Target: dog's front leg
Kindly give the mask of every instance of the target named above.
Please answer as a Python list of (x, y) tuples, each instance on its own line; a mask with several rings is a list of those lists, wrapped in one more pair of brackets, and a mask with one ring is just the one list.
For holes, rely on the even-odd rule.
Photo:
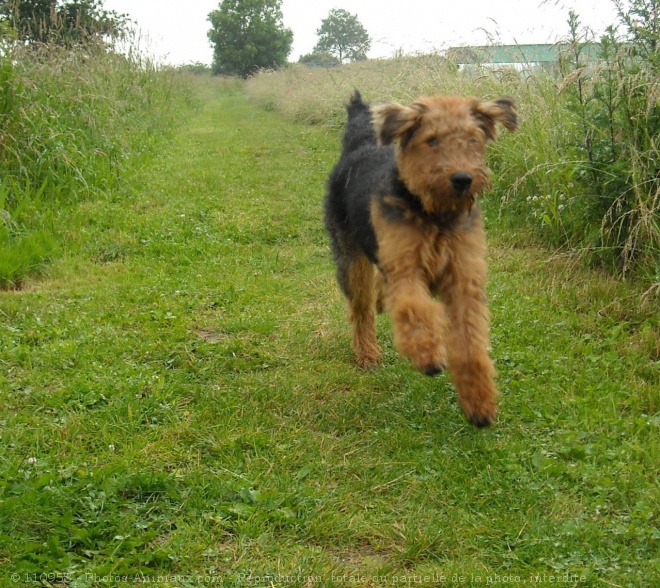
[(390, 314), (393, 324), (395, 346), (401, 354), (407, 357), (415, 368), (428, 375), (434, 375), (444, 370), (447, 363), (447, 354), (444, 341), (447, 323), (446, 313), (442, 305), (432, 299), (429, 284), (430, 277), (424, 267), (425, 250), (428, 249), (429, 237), (413, 223), (399, 221), (395, 215), (385, 213), (380, 203), (376, 200), (372, 208), (372, 221), (378, 244), (378, 264), (382, 275), (379, 279), (380, 301), (384, 310)]
[(414, 367), (426, 375), (434, 375), (444, 370), (447, 363), (447, 354), (444, 342), (447, 320), (443, 306), (432, 299), (427, 285), (417, 276), (405, 272), (397, 275), (386, 275), (385, 302), (385, 310), (390, 314), (393, 324), (395, 346), (402, 355), (408, 357)]
[(450, 324), (448, 335), (449, 363), (450, 372), (457, 389), (458, 401), (466, 417), (473, 425), (481, 427), (492, 424), (496, 416), (498, 391), (493, 379), (496, 374), (489, 352), (489, 314), (485, 289), (486, 278), (485, 241), (482, 229), (479, 225), (471, 233), (459, 236), (461, 246), (453, 247), (453, 259), (446, 271), (439, 291), (447, 308)]

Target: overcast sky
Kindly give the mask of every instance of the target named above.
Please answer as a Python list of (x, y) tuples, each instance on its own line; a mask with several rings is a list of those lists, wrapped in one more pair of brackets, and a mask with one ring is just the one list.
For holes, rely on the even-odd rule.
[[(331, 8), (342, 8), (357, 16), (372, 38), (372, 48), (368, 57), (390, 57), (400, 48), (407, 53), (443, 50), (456, 45), (481, 45), (493, 41), (503, 43), (554, 43), (567, 34), (566, 22), (569, 9), (576, 10), (583, 23), (599, 33), (616, 20), (612, 0), (341, 0), (283, 0), (282, 5), (284, 24), (293, 30), (294, 39), (289, 61), (297, 61), (300, 55), (311, 52), (317, 40), (316, 32)], [(140, 47), (159, 62), (178, 64), (193, 62), (212, 63), (212, 50), (207, 40), (208, 14), (220, 5), (220, 0), (105, 0), (104, 5), (106, 9), (128, 14), (136, 24), (140, 37)]]

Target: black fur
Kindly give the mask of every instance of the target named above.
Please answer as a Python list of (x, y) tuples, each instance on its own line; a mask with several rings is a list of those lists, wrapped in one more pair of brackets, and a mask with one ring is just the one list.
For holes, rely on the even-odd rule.
[[(348, 286), (346, 273), (352, 261), (363, 251), (375, 265), (378, 261), (377, 241), (371, 224), (370, 209), (372, 197), (391, 193), (392, 182), (398, 175), (392, 146), (382, 147), (378, 144), (373, 126), (371, 110), (356, 90), (347, 107), (348, 116), (343, 139), (341, 157), (330, 175), (325, 203), (325, 223), (331, 239), (331, 243), (338, 270), (338, 282), (346, 294)], [(407, 192), (402, 183), (401, 190)]]
[(342, 144), (342, 153), (328, 180), (328, 191), (325, 203), (325, 223), (331, 238), (331, 242), (339, 273), (339, 283), (345, 290), (345, 280), (342, 272), (346, 263), (363, 250), (373, 263), (377, 263), (377, 244), (370, 220), (370, 204), (372, 195), (387, 182), (396, 169), (393, 147), (379, 147), (375, 134), (370, 107), (362, 100), (360, 93), (356, 91), (347, 107), (348, 117)]

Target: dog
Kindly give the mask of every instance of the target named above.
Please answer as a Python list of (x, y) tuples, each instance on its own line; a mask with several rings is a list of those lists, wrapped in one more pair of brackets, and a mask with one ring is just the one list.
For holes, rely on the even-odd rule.
[(346, 299), (353, 332), (353, 347), (359, 366), (368, 369), (378, 364), (381, 354), (376, 338), (375, 312), (388, 312), (392, 320), (395, 347), (416, 369), (427, 375), (436, 375), (448, 367), (457, 391), (459, 405), (470, 423), (480, 428), (494, 423), (499, 392), (493, 380), (496, 372), (489, 354), (489, 314), (485, 289), (487, 275), (485, 232), (478, 199), (489, 186), (489, 170), (485, 164), (486, 144), (496, 139), (499, 125), (513, 132), (518, 125), (514, 102), (509, 97), (487, 102), (473, 97), (445, 96), (422, 97), (409, 106), (393, 103), (369, 106), (357, 89), (349, 101), (341, 157), (330, 174), (324, 206), (325, 220), (337, 269), (337, 280)]

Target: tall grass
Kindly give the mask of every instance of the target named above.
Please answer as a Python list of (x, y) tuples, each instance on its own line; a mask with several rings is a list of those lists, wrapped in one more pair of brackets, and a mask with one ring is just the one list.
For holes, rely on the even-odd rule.
[[(276, 109), (295, 121), (340, 128), (344, 119), (343, 105), (354, 88), (359, 88), (368, 99), (410, 101), (420, 95), (432, 93), (472, 94), (486, 98), (508, 95), (516, 100), (522, 124), (515, 137), (504, 136), (492, 149), (493, 191), (489, 199), (501, 202), (501, 220), (517, 230), (620, 275), (635, 275), (650, 283), (654, 292), (660, 291), (660, 146), (657, 138), (660, 131), (660, 39), (642, 5), (653, 4), (656, 21), (660, 16), (656, 3), (636, 0), (628, 11), (617, 2), (624, 37), (618, 37), (612, 27), (600, 42), (600, 58), (594, 62), (585, 59), (590, 38), (580, 27), (576, 15), (570, 14), (567, 24), (567, 50), (557, 68), (522, 74), (512, 70), (459, 72), (455, 66), (438, 55), (410, 57), (354, 63), (339, 68), (313, 69), (298, 65), (276, 72), (261, 72), (246, 83), (249, 95), (265, 108)], [(646, 27), (643, 18), (633, 10), (647, 15)]]
[(359, 89), (367, 99), (375, 101), (384, 100), (410, 101), (421, 95), (431, 93), (465, 93), (498, 94), (504, 92), (513, 92), (521, 83), (517, 76), (504, 73), (497, 78), (490, 76), (471, 76), (467, 78), (459, 73), (456, 67), (437, 54), (355, 62), (337, 68), (310, 68), (299, 63), (278, 71), (262, 71), (247, 81), (247, 92), (258, 104), (267, 109), (276, 109), (297, 122), (325, 125), (340, 129), (344, 121), (344, 106), (354, 89)]
[[(6, 44), (0, 56), (0, 206), (2, 217), (0, 224), (0, 258), (7, 259), (15, 254), (24, 261), (18, 264), (0, 263), (0, 288), (17, 287), (32, 270), (42, 266), (53, 253), (57, 239), (46, 235), (54, 232), (66, 207), (83, 199), (98, 197), (114, 189), (143, 154), (148, 152), (168, 130), (177, 110), (186, 104), (185, 79), (171, 71), (161, 70), (138, 52), (116, 53), (98, 42), (72, 48), (50, 45), (19, 46)], [(38, 248), (34, 246), (35, 235), (45, 235)]]
[(621, 26), (625, 31), (623, 38), (611, 26), (600, 41), (600, 59), (595, 63), (590, 63), (582, 57), (589, 33), (581, 28), (577, 14), (570, 13), (570, 59), (562, 59), (564, 105), (576, 117), (578, 124), (574, 126), (575, 137), (570, 149), (583, 155), (578, 175), (584, 198), (574, 206), (577, 213), (568, 218), (573, 233), (578, 233), (583, 226), (597, 228), (587, 245), (595, 249), (595, 257), (602, 262), (615, 264), (615, 268), (625, 274), (636, 265), (646, 265), (655, 268), (656, 277), (660, 277), (660, 147), (658, 140), (660, 132), (660, 81), (660, 33), (656, 24), (660, 19), (660, 5), (654, 0), (633, 0), (627, 10), (617, 1)]

